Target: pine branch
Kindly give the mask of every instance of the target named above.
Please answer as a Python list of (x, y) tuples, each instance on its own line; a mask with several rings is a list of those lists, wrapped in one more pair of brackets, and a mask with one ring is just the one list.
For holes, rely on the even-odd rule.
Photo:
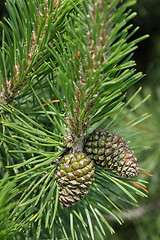
[[(78, 9), (79, 15), (75, 20), (74, 26), (71, 22), (67, 25), (67, 33), (64, 37), (64, 41), (59, 35), (60, 45), (58, 48), (59, 42), (56, 43), (57, 48), (62, 49), (57, 53), (52, 45), (49, 49), (51, 53), (57, 60), (59, 67), (56, 73), (60, 81), (65, 99), (65, 104), (63, 103), (63, 108), (66, 108), (66, 121), (70, 127), (67, 127), (67, 145), (73, 147), (73, 151), (82, 151), (82, 144), (87, 129), (94, 123), (98, 122), (106, 116), (110, 110), (122, 101), (125, 96), (123, 92), (142, 77), (141, 73), (134, 74), (135, 70), (130, 68), (135, 65), (134, 61), (127, 61), (131, 57), (131, 53), (136, 47), (136, 43), (147, 37), (147, 35), (130, 43), (127, 42), (129, 38), (135, 31), (134, 29), (130, 35), (128, 32), (128, 27), (125, 26), (131, 18), (136, 15), (129, 12), (124, 12), (126, 8), (135, 2), (128, 1), (119, 8), (117, 8), (117, 2), (111, 3), (101, 1), (92, 3), (89, 1), (82, 5), (82, 12)], [(55, 65), (51, 64), (52, 69)], [(103, 9), (107, 10), (104, 13)]]
[[(58, 195), (57, 184), (55, 180), (55, 172), (57, 168), (57, 157), (63, 154), (60, 152), (55, 153), (53, 152), (42, 151), (42, 147), (38, 150), (36, 147), (36, 139), (40, 144), (40, 141), (48, 141), (53, 134), (48, 135), (48, 131), (45, 133), (41, 126), (35, 123), (37, 127), (40, 126), (40, 130), (33, 130), (31, 124), (35, 122), (26, 116), (27, 120), (28, 122), (30, 119), (30, 128), (26, 127), (27, 125), (20, 115), (25, 116), (24, 114), (15, 109), (12, 113), (18, 121), (13, 124), (8, 118), (4, 119), (4, 124), (21, 133), (20, 136), (16, 135), (11, 137), (5, 136), (6, 140), (12, 142), (12, 144), (16, 145), (16, 150), (10, 152), (13, 154), (22, 153), (25, 160), (22, 162), (9, 167), (19, 174), (17, 180), (19, 183), (18, 188), (21, 195), (17, 206), (12, 213), (12, 217), (16, 218), (17, 223), (14, 230), (17, 231), (21, 228), (25, 228), (26, 223), (35, 224), (38, 222), (40, 228), (44, 227), (42, 223), (47, 221), (46, 230), (54, 225), (54, 228), (58, 227), (62, 228), (59, 233), (54, 232), (55, 236), (71, 238), (69, 232), (70, 226), (67, 224), (70, 223), (69, 217), (72, 212), (75, 225), (72, 226), (72, 231), (79, 236), (79, 224), (81, 230), (84, 229), (84, 234), (81, 234), (83, 239), (94, 239), (94, 234), (100, 229), (105, 237), (106, 232), (102, 226), (102, 222), (112, 233), (114, 232), (107, 221), (102, 214), (106, 214), (113, 216), (122, 225), (123, 220), (118, 213), (114, 214), (117, 209), (122, 215), (125, 208), (125, 204), (122, 208), (122, 202), (134, 205), (136, 202), (135, 193), (142, 196), (147, 196), (133, 184), (130, 183), (130, 179), (123, 179), (111, 173), (102, 171), (97, 169), (94, 183), (90, 190), (90, 193), (76, 206), (70, 210), (68, 210), (58, 204)], [(92, 229), (95, 221), (98, 227), (98, 230)], [(46, 215), (44, 214), (50, 211), (51, 215)], [(143, 182), (138, 181), (138, 183), (144, 186)], [(64, 234), (63, 229), (64, 227), (67, 234)], [(9, 107), (6, 107), (6, 110), (11, 111)], [(20, 120), (24, 124), (20, 125)], [(37, 232), (39, 238), (41, 234)], [(45, 139), (40, 138), (42, 135)], [(28, 143), (27, 139), (31, 139)], [(48, 217), (50, 216), (54, 216), (54, 218)], [(51, 144), (55, 144), (52, 141)], [(95, 203), (95, 197), (97, 200)], [(120, 200), (118, 201), (117, 196)], [(44, 219), (46, 216), (47, 220)]]
[[(29, 90), (28, 86), (30, 82), (38, 73), (43, 63), (43, 72), (46, 66), (44, 63), (48, 56), (48, 54), (46, 50), (46, 46), (51, 39), (56, 33), (56, 31), (62, 29), (64, 26), (62, 19), (66, 11), (72, 10), (69, 1), (42, 1), (42, 5), (40, 5), (40, 2), (34, 1), (25, 3), (25, 1), (20, 2), (17, 0), (13, 3), (11, 0), (7, 0), (6, 6), (8, 11), (10, 15), (10, 19), (5, 19), (8, 26), (1, 24), (1, 26), (4, 30), (3, 44), (0, 55), (1, 71), (1, 86), (0, 101), (3, 102), (8, 103), (12, 102), (15, 97), (20, 93), (22, 88), (26, 90), (27, 89)], [(10, 34), (10, 28), (13, 31)], [(24, 9), (24, 12), (21, 10)]]
[[(126, 117), (143, 103), (145, 99), (132, 108), (127, 107), (137, 95), (138, 91), (125, 103), (126, 91), (129, 87), (142, 78), (143, 74), (135, 72), (135, 62), (131, 59), (137, 43), (148, 36), (143, 37), (129, 42), (130, 37), (135, 33), (137, 29), (132, 29), (128, 22), (136, 15), (127, 9), (136, 2), (131, 0), (122, 1), (116, 0), (111, 1), (85, 0), (80, 3), (75, 0), (70, 7), (70, 1), (42, 1), (37, 10), (37, 1), (29, 1), (24, 4), (24, 12), (27, 17), (27, 35), (23, 28), (25, 18), (19, 19), (21, 12), (17, 13), (14, 3), (8, 0), (10, 8), (11, 21), (7, 21), (13, 31), (13, 46), (10, 40), (11, 38), (6, 29), (7, 43), (3, 47), (6, 51), (1, 51), (0, 60), (4, 67), (2, 73), (4, 84), (7, 79), (9, 72), (6, 67), (9, 57), (7, 50), (8, 41), (12, 47), (12, 56), (16, 59), (13, 63), (10, 59), (11, 71), (10, 83), (15, 78), (15, 84), (12, 89), (16, 92), (24, 84), (23, 90), (31, 91), (30, 103), (25, 104), (26, 111), (20, 105), (26, 99), (22, 94), (18, 104), (14, 107), (3, 100), (1, 107), (1, 117), (2, 131), (0, 140), (2, 149), (8, 158), (7, 167), (12, 177), (17, 175), (17, 204), (10, 216), (16, 221), (14, 229), (15, 234), (22, 229), (28, 236), (45, 239), (52, 237), (56, 239), (105, 239), (108, 230), (112, 235), (114, 231), (104, 215), (112, 216), (119, 224), (123, 223), (124, 212), (129, 205), (137, 206), (137, 196), (146, 197), (146, 181), (135, 178), (131, 181), (130, 177), (134, 177), (138, 173), (136, 161), (133, 151), (129, 149), (127, 143), (119, 136), (105, 129), (111, 127), (113, 131), (121, 133), (145, 119), (149, 115), (137, 116), (128, 123), (119, 127)], [(97, 130), (94, 145), (96, 149), (92, 156), (88, 154), (85, 145), (94, 130)], [(15, 0), (19, 10), (23, 1)], [(100, 160), (102, 164), (100, 166), (96, 163)], [(111, 167), (102, 168), (104, 164)], [(99, 138), (101, 131), (103, 140)], [(103, 131), (96, 129), (104, 127)], [(16, 55), (16, 48), (20, 51)], [(54, 98), (48, 100), (49, 95)], [(59, 21), (64, 18), (61, 25)], [(54, 8), (55, 13), (51, 13)], [(34, 23), (30, 23), (32, 18)], [(41, 98), (43, 93), (43, 103)], [(131, 172), (135, 174), (127, 174)]]

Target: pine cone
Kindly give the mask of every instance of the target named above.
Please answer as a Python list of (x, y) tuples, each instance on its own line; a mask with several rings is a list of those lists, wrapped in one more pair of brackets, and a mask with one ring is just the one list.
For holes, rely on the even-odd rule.
[(128, 149), (128, 146), (126, 142), (120, 137), (114, 133), (111, 132), (107, 130), (101, 130), (99, 131), (95, 131), (89, 135), (86, 141), (85, 146), (84, 148), (89, 157), (98, 165), (102, 167), (107, 170), (111, 170), (112, 172), (116, 173), (122, 177), (127, 177), (131, 178), (136, 176), (137, 174), (138, 169), (138, 165), (136, 162), (137, 160), (134, 155), (133, 151)]
[(86, 154), (82, 153), (71, 153), (67, 155), (66, 155), (62, 158), (59, 166), (58, 167), (56, 179), (57, 179), (59, 188), (59, 199), (62, 205), (66, 207), (69, 207), (76, 204), (78, 202), (88, 193), (89, 188), (92, 183), (94, 179), (93, 177), (94, 175), (94, 163)]

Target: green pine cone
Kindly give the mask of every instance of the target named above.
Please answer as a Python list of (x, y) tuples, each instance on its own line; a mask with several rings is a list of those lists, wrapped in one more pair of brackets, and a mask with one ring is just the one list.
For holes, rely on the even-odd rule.
[(84, 153), (71, 153), (67, 155), (66, 155), (62, 158), (59, 166), (58, 166), (56, 178), (58, 183), (59, 189), (59, 199), (62, 205), (66, 207), (69, 207), (76, 204), (78, 202), (88, 193), (89, 188), (92, 183), (94, 179), (94, 162)]
[(136, 176), (138, 171), (138, 165), (136, 162), (137, 160), (134, 155), (133, 151), (128, 149), (128, 146), (126, 142), (120, 137), (114, 133), (111, 132), (107, 130), (98, 130), (100, 131), (95, 131), (89, 135), (85, 143), (85, 144), (84, 148), (88, 156), (98, 165), (102, 167), (107, 170), (110, 170), (115, 173), (122, 177), (126, 177), (131, 178)]

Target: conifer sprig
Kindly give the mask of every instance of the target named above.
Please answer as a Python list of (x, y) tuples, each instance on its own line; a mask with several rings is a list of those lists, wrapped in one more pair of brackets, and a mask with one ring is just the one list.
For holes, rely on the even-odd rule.
[[(29, 90), (29, 86), (31, 79), (35, 81), (35, 77), (38, 73), (40, 74), (43, 64), (43, 70), (44, 72), (46, 64), (44, 62), (47, 58), (47, 53), (46, 46), (48, 42), (58, 30), (62, 29), (64, 25), (63, 20), (63, 16), (74, 8), (70, 5), (70, 1), (50, 1), (46, 0), (40, 1), (21, 1), (17, 0), (13, 2), (12, 0), (6, 0), (6, 7), (11, 18), (5, 20), (7, 24), (1, 23), (1, 27), (3, 28), (3, 41), (1, 50), (0, 55), (0, 93), (0, 102), (10, 103), (17, 95), (21, 93), (21, 89)], [(75, 4), (78, 1), (74, 1)]]
[[(113, 131), (124, 118), (123, 110), (127, 116), (130, 112), (128, 108), (129, 100), (126, 104), (122, 103), (126, 95), (124, 91), (143, 77), (143, 73), (135, 73), (135, 62), (131, 59), (137, 43), (147, 37), (146, 36), (130, 42), (129, 38), (137, 31), (127, 22), (136, 15), (127, 9), (136, 1), (128, 0), (123, 1), (117, 0), (108, 1), (96, 0), (85, 0), (76, 5), (80, 1), (38, 1), (38, 9), (36, 1), (25, 1), (15, 0), (16, 6), (24, 6), (24, 12), (27, 16), (27, 35), (23, 28), (25, 17), (21, 21), (16, 12), (14, 7), (10, 10), (11, 20), (7, 22), (13, 28), (14, 50), (12, 56), (17, 57), (20, 70), (15, 87), (19, 87), (27, 75), (26, 90), (31, 89), (33, 96), (32, 103), (26, 104), (28, 108), (26, 113), (18, 106), (14, 107), (8, 104), (0, 104), (2, 108), (1, 120), (3, 132), (0, 140), (7, 157), (7, 168), (13, 178), (17, 174), (17, 204), (11, 215), (11, 219), (17, 220), (14, 229), (15, 233), (21, 230), (25, 231), (28, 238), (45, 239), (52, 237), (57, 240), (63, 238), (68, 240), (73, 239), (105, 239), (108, 231), (115, 233), (106, 216), (111, 216), (122, 225), (123, 220), (120, 216), (126, 208), (126, 204), (137, 205), (136, 196), (146, 197), (145, 181), (135, 179), (131, 181), (127, 178), (122, 178), (95, 165), (95, 173), (85, 164), (85, 170), (83, 165), (85, 161), (84, 140), (89, 133), (101, 126), (105, 128), (111, 127)], [(62, 192), (67, 195), (69, 177), (77, 178), (70, 184), (72, 195), (62, 198), (67, 201), (79, 194), (77, 190), (81, 183), (88, 184), (85, 177), (91, 177), (90, 169), (94, 175), (95, 181), (91, 185), (89, 193), (74, 206), (67, 202), (70, 208), (61, 206), (59, 202)], [(42, 78), (43, 82), (41, 95), (45, 88), (59, 103), (48, 102), (44, 96), (45, 107), (40, 98), (37, 85)], [(1, 55), (0, 60), (3, 64), (2, 76), (7, 77), (9, 72), (5, 66), (10, 56), (5, 50)], [(145, 115), (123, 126), (126, 130), (149, 115)], [(69, 152), (77, 158), (75, 164), (78, 169), (71, 169)], [(11, 81), (14, 76), (15, 65), (16, 61), (12, 62)], [(6, 29), (7, 43), (3, 45), (4, 50), (11, 38)], [(23, 47), (26, 43), (24, 38), (27, 37), (27, 56)], [(15, 6), (10, 0), (6, 0), (10, 7)], [(86, 186), (81, 186), (80, 198)], [(65, 156), (67, 160), (67, 165), (63, 161)], [(64, 32), (60, 31), (65, 24)], [(20, 50), (17, 56), (15, 49)], [(62, 189), (59, 188), (59, 183), (62, 183)], [(54, 7), (55, 15), (51, 12)], [(21, 26), (16, 28), (18, 22)], [(20, 101), (25, 101), (21, 96)], [(75, 12), (69, 12), (74, 8)], [(58, 173), (60, 178), (56, 180)], [(62, 24), (59, 22), (63, 18)], [(32, 42), (33, 49), (30, 48)], [(130, 100), (135, 97), (137, 93)]]
[[(131, 42), (127, 41), (135, 31), (129, 29), (133, 26), (126, 23), (136, 15), (129, 10), (125, 11), (130, 6), (136, 2), (132, 1), (125, 1), (119, 8), (118, 1), (105, 2), (103, 1), (83, 1), (81, 8), (83, 10), (77, 9), (78, 15), (74, 20), (67, 23), (66, 33), (62, 39), (59, 35), (59, 43), (55, 41), (58, 53), (51, 44), (49, 49), (51, 53), (56, 59), (59, 66), (56, 72), (61, 85), (64, 96), (65, 104), (61, 102), (66, 113), (67, 130), (68, 138), (68, 145), (75, 145), (75, 152), (78, 148), (77, 145), (82, 142), (87, 129), (93, 124), (101, 120), (117, 105), (125, 98), (124, 91), (134, 83), (142, 78), (143, 73), (135, 73), (135, 62), (130, 60), (133, 51), (137, 48), (136, 44), (147, 37), (147, 35)], [(51, 61), (51, 68), (56, 67)], [(60, 99), (62, 97), (56, 96)]]
[[(55, 174), (59, 161), (58, 157), (62, 155), (64, 151), (56, 151), (58, 146), (64, 147), (63, 143), (59, 135), (56, 136), (54, 132), (50, 132), (25, 114), (14, 108), (2, 105), (6, 113), (8, 111), (12, 119), (3, 116), (3, 124), (7, 128), (9, 127), (14, 133), (14, 135), (8, 136), (4, 136), (6, 144), (13, 144), (16, 148), (10, 151), (11, 156), (17, 161), (12, 165), (8, 166), (8, 169), (12, 169), (17, 176), (18, 192), (21, 196), (18, 201), (18, 204), (12, 213), (11, 217), (17, 221), (14, 230), (15, 232), (29, 225), (33, 229), (37, 229), (36, 233), (38, 237), (43, 236), (40, 229), (43, 229), (43, 225), (45, 224), (45, 230), (46, 234), (53, 234), (53, 230), (57, 227), (59, 231), (54, 231), (56, 238), (65, 237), (70, 240), (71, 232), (73, 230), (73, 237), (81, 235), (82, 239), (96, 239), (96, 236), (102, 235), (104, 240), (107, 233), (106, 227), (111, 233), (115, 233), (108, 220), (103, 217), (103, 214), (114, 217), (120, 224), (124, 223), (118, 213), (123, 214), (126, 202), (135, 205), (136, 203), (136, 194), (146, 198), (146, 195), (138, 186), (145, 187), (146, 182), (139, 180), (134, 180), (139, 184), (136, 186), (130, 182), (130, 179), (123, 179), (109, 172), (96, 168), (95, 176), (95, 180), (88, 195), (76, 206), (69, 210), (59, 205), (57, 183), (55, 178)], [(72, 220), (76, 223), (71, 227)], [(48, 111), (44, 108), (46, 115)], [(19, 160), (23, 158), (23, 162)], [(98, 199), (95, 203), (95, 198)], [(82, 228), (85, 231), (82, 233)], [(43, 107), (42, 102), (40, 105)], [(93, 227), (97, 225), (97, 228)], [(37, 228), (37, 223), (39, 227)]]

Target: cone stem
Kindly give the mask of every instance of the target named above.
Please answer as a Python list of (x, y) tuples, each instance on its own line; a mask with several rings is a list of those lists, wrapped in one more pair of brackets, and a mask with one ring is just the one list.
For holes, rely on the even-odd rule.
[(75, 138), (72, 145), (73, 153), (79, 152), (83, 152), (84, 138), (84, 136), (79, 138), (77, 137)]

